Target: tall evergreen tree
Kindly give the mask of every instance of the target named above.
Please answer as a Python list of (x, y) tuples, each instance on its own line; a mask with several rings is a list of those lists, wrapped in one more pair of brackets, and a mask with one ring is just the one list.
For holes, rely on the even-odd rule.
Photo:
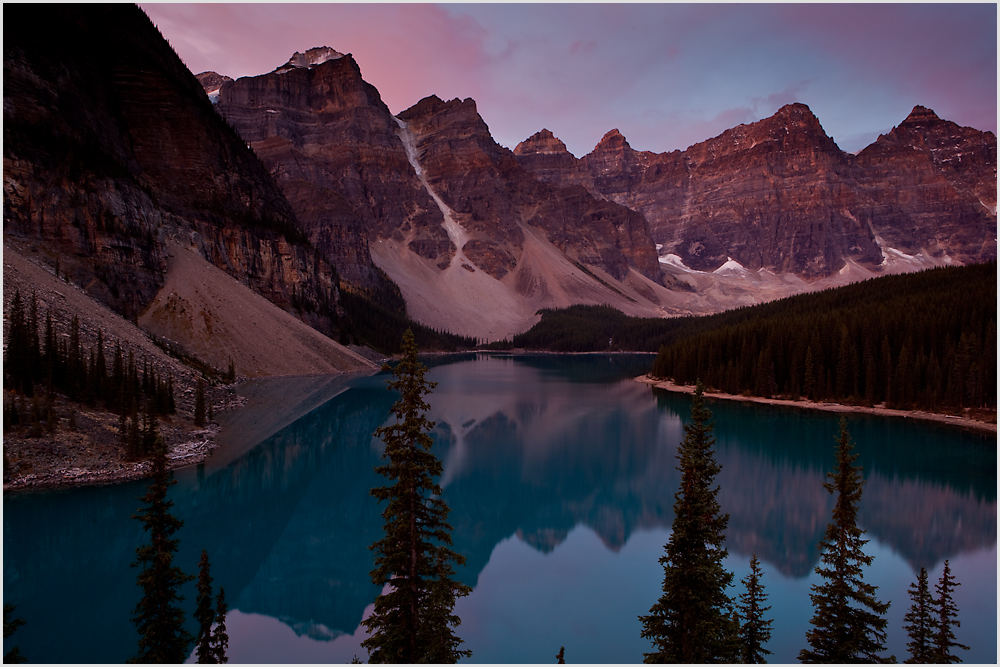
[(223, 664), (228, 663), (227, 653), (229, 640), (225, 624), (228, 608), (225, 598), (224, 588), (220, 587), (216, 600), (215, 621), (216, 625), (212, 632), (211, 643), (213, 662), (219, 664)]
[(199, 574), (197, 584), (197, 604), (194, 616), (199, 625), (198, 633), (195, 640), (197, 661), (200, 664), (215, 664), (212, 648), (212, 629), (215, 622), (215, 612), (212, 606), (213, 602), (210, 570), (210, 566), (207, 551), (203, 550), (199, 563)]
[(390, 589), (375, 600), (373, 614), (362, 622), (372, 635), (361, 644), (369, 651), (370, 663), (454, 662), (472, 653), (458, 648), (462, 642), (452, 631), (461, 621), (453, 612), (456, 598), (469, 594), (470, 588), (454, 580), (453, 563), (464, 564), (464, 557), (451, 550), (450, 525), (446, 522), (449, 509), (440, 496), (442, 492), (436, 481), (442, 471), (441, 463), (430, 450), (433, 443), (429, 433), (434, 424), (424, 416), (429, 406), (423, 399), (437, 384), (425, 379), (426, 367), (417, 360), (417, 349), (412, 330), (407, 330), (403, 338), (402, 359), (393, 371), (394, 380), (388, 381), (388, 388), (401, 392), (401, 398), (393, 406), (394, 424), (377, 429), (373, 435), (385, 441), (384, 465), (376, 467), (376, 471), (394, 482), (392, 486), (373, 488), (370, 494), (388, 503), (384, 511), (384, 537), (370, 547), (376, 552), (375, 567), (371, 573), (373, 584)]
[[(857, 515), (863, 487), (861, 468), (854, 465), (856, 456), (845, 419), (841, 417), (836, 449), (837, 459), (833, 472), (826, 475), (831, 479), (823, 484), (825, 489), (836, 496), (832, 519), (820, 544), (822, 562), (815, 570), (823, 579), (823, 583), (813, 585), (810, 596), (814, 607), (814, 614), (810, 622), (813, 627), (805, 634), (811, 648), (801, 650), (798, 657), (801, 662), (842, 663), (887, 661), (878, 653), (884, 650), (886, 621), (884, 617), (890, 604), (876, 600), (877, 587), (863, 581), (863, 567), (871, 564), (873, 558), (864, 554), (863, 547), (869, 541), (861, 538), (866, 533), (857, 526)], [(895, 662), (894, 656), (887, 660)]]
[(771, 619), (764, 620), (763, 614), (772, 607), (764, 604), (768, 599), (760, 580), (762, 573), (755, 553), (750, 559), (750, 572), (742, 581), (746, 591), (739, 595), (740, 601), (736, 606), (744, 621), (740, 628), (741, 662), (748, 664), (766, 664), (765, 656), (772, 653), (763, 647), (771, 638)]
[(945, 560), (941, 578), (935, 588), (937, 595), (935, 602), (937, 616), (934, 641), (934, 658), (933, 662), (947, 664), (961, 662), (960, 658), (951, 653), (951, 648), (959, 648), (965, 650), (970, 650), (968, 646), (956, 642), (952, 627), (960, 627), (960, 623), (957, 619), (957, 609), (952, 598), (952, 592), (955, 586), (962, 585), (955, 581), (950, 569), (949, 561)]
[(909, 594), (912, 601), (910, 609), (904, 617), (904, 627), (911, 641), (907, 645), (910, 657), (904, 662), (914, 664), (928, 664), (937, 662), (934, 647), (936, 620), (934, 616), (934, 602), (929, 591), (927, 572), (922, 566), (917, 581), (910, 585)]
[(167, 468), (167, 447), (162, 437), (157, 437), (152, 460), (152, 477), (146, 493), (141, 499), (146, 505), (132, 517), (141, 521), (145, 530), (149, 531), (150, 542), (137, 548), (134, 566), (142, 568), (136, 580), (144, 594), (134, 611), (132, 619), (139, 634), (139, 652), (132, 662), (145, 663), (180, 663), (185, 661), (191, 637), (184, 627), (184, 613), (179, 604), (183, 598), (179, 593), (180, 586), (193, 578), (183, 573), (172, 561), (179, 541), (171, 536), (184, 524), (169, 512), (174, 503), (167, 499), (167, 490), (177, 480), (170, 480)]
[(729, 515), (721, 513), (714, 479), (722, 467), (715, 461), (713, 449), (715, 442), (710, 410), (704, 405), (704, 388), (699, 380), (692, 403), (691, 420), (684, 428), (686, 434), (677, 452), (682, 485), (675, 495), (673, 530), (660, 562), (664, 567), (663, 594), (646, 616), (640, 616), (643, 626), (642, 636), (653, 641), (655, 652), (644, 654), (646, 663), (693, 663), (732, 662), (738, 659), (738, 626), (733, 619), (733, 603), (726, 591), (734, 576), (722, 567), (728, 552), (724, 544)]

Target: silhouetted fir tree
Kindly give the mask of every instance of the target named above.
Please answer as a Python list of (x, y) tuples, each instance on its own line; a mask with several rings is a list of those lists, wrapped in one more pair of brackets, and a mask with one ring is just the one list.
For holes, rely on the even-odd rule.
[(216, 599), (215, 620), (215, 627), (212, 631), (210, 644), (213, 662), (219, 664), (229, 663), (227, 655), (229, 640), (225, 623), (228, 612), (228, 606), (225, 599), (224, 588), (220, 587), (218, 595)]
[(31, 396), (31, 390), (32, 373), (30, 367), (29, 332), (28, 322), (24, 304), (19, 291), (16, 289), (8, 315), (8, 324), (6, 339), (7, 344), (4, 354), (5, 387)]
[(765, 656), (772, 653), (763, 646), (770, 640), (772, 619), (763, 619), (763, 614), (772, 607), (763, 605), (768, 598), (760, 581), (761, 572), (756, 554), (753, 554), (750, 561), (750, 572), (742, 581), (746, 591), (739, 595), (740, 600), (736, 606), (744, 620), (740, 626), (740, 661), (747, 664), (759, 664), (766, 663)]
[(934, 616), (934, 601), (931, 596), (928, 586), (928, 577), (926, 571), (922, 566), (917, 581), (911, 584), (909, 588), (909, 595), (912, 601), (911, 607), (904, 617), (904, 627), (910, 639), (907, 645), (910, 657), (904, 662), (914, 664), (929, 664), (937, 662), (934, 647), (936, 620)]
[[(826, 475), (831, 479), (823, 484), (825, 489), (836, 496), (832, 519), (820, 544), (821, 563), (815, 570), (823, 579), (822, 583), (813, 585), (810, 596), (814, 607), (814, 614), (810, 622), (813, 627), (805, 634), (811, 648), (801, 650), (797, 658), (804, 663), (887, 662), (878, 654), (884, 650), (886, 621), (884, 617), (890, 605), (874, 598), (878, 587), (863, 582), (863, 567), (871, 565), (873, 558), (864, 554), (863, 547), (868, 541), (862, 538), (865, 532), (857, 526), (857, 514), (864, 483), (860, 468), (854, 465), (856, 458), (846, 421), (842, 416), (836, 445), (837, 458), (833, 472)], [(888, 662), (896, 661), (893, 655)]]
[(721, 466), (715, 461), (713, 449), (715, 442), (710, 410), (704, 405), (704, 386), (698, 381), (692, 402), (691, 421), (684, 426), (685, 436), (677, 452), (682, 483), (675, 495), (673, 530), (660, 562), (664, 568), (663, 594), (652, 607), (649, 615), (639, 617), (643, 625), (642, 636), (653, 641), (655, 652), (644, 654), (646, 663), (696, 663), (733, 662), (739, 658), (738, 627), (732, 620), (733, 604), (726, 591), (734, 576), (723, 568), (723, 561), (728, 554), (724, 544), (729, 515), (721, 513), (717, 498), (718, 487), (713, 484)]
[(216, 663), (212, 649), (212, 630), (215, 620), (215, 613), (213, 606), (210, 566), (207, 551), (203, 550), (199, 563), (199, 574), (197, 584), (197, 604), (194, 617), (200, 626), (195, 640), (197, 663), (202, 664), (212, 664)]
[(377, 554), (371, 576), (374, 584), (390, 588), (375, 600), (373, 614), (362, 622), (371, 634), (362, 644), (369, 652), (370, 663), (452, 662), (471, 655), (471, 651), (458, 649), (462, 641), (452, 631), (461, 621), (453, 612), (456, 598), (470, 593), (469, 587), (454, 580), (453, 563), (464, 564), (464, 557), (451, 550), (450, 526), (447, 522), (448, 507), (440, 497), (442, 491), (436, 480), (442, 472), (441, 463), (430, 450), (434, 442), (428, 433), (434, 424), (424, 416), (429, 407), (423, 398), (437, 385), (425, 379), (426, 367), (417, 360), (417, 349), (412, 330), (407, 330), (402, 339), (403, 358), (393, 370), (394, 380), (388, 381), (388, 388), (401, 392), (401, 397), (392, 407), (396, 422), (376, 430), (374, 435), (385, 442), (384, 464), (375, 468), (377, 472), (393, 481), (393, 485), (371, 489), (371, 494), (388, 505), (383, 511), (384, 537), (369, 547)]
[(154, 453), (159, 435), (157, 425), (157, 419), (152, 410), (152, 403), (147, 401), (145, 407), (143, 417), (143, 424), (139, 451), (141, 456), (149, 456)]
[[(10, 618), (16, 609), (16, 605), (5, 603), (3, 607), (3, 636), (4, 640), (8, 639), (21, 626), (25, 624), (24, 620), (20, 618)], [(22, 654), (17, 646), (13, 646), (8, 652), (3, 655), (3, 663), (8, 664), (23, 663), (27, 662), (26, 657)]]
[(146, 493), (141, 499), (146, 505), (132, 517), (141, 521), (145, 530), (149, 532), (149, 543), (137, 547), (134, 567), (142, 567), (136, 581), (144, 594), (133, 613), (132, 619), (139, 634), (138, 655), (131, 661), (141, 663), (181, 663), (186, 660), (191, 637), (184, 627), (184, 613), (179, 604), (183, 599), (179, 592), (181, 586), (194, 577), (185, 574), (172, 562), (179, 541), (171, 536), (184, 524), (169, 512), (174, 503), (167, 499), (167, 490), (177, 481), (170, 479), (167, 467), (167, 447), (162, 437), (156, 437), (152, 460), (152, 477)]
[(196, 390), (194, 414), (194, 425), (202, 428), (205, 424), (205, 406), (204, 383), (200, 377), (197, 382)]
[(969, 650), (968, 646), (956, 642), (952, 627), (960, 627), (961, 623), (957, 619), (957, 609), (952, 598), (952, 592), (955, 586), (962, 585), (955, 581), (950, 569), (949, 561), (945, 560), (941, 578), (935, 588), (937, 595), (935, 603), (937, 617), (933, 643), (934, 661), (932, 662), (946, 664), (962, 662), (960, 658), (952, 654), (951, 650), (955, 648)]
[(565, 648), (561, 645), (560, 650), (556, 656), (557, 658), (557, 664), (565, 664), (565, 654), (564, 656)]

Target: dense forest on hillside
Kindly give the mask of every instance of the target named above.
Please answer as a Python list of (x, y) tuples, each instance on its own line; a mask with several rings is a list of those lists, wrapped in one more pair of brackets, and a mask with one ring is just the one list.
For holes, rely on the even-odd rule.
[(996, 262), (979, 265), (933, 269), (914, 274), (888, 276), (814, 294), (802, 295), (742, 310), (737, 321), (720, 321), (696, 334), (678, 338), (660, 349), (652, 370), (653, 377), (670, 378), (681, 385), (701, 381), (721, 391), (765, 396), (782, 395), (815, 399), (935, 410), (951, 407), (996, 408), (996, 323), (997, 317)]

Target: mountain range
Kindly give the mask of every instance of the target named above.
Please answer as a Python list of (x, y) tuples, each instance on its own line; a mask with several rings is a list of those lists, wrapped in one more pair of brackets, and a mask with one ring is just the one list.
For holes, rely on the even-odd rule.
[(919, 106), (898, 126), (855, 156), (840, 150), (805, 104), (791, 104), (759, 122), (743, 125), (682, 151), (661, 154), (634, 150), (617, 130), (610, 130), (591, 153), (577, 160), (551, 132), (543, 129), (510, 151), (494, 142), (472, 99), (444, 101), (432, 95), (393, 117), (350, 55), (323, 46), (298, 54), (270, 73), (233, 80), (210, 71), (199, 75), (223, 116), (248, 140), (309, 227), (310, 239), (328, 249), (346, 275), (370, 275), (361, 245), (334, 245), (324, 238), (332, 219), (347, 220), (349, 208), (373, 263), (399, 285), (412, 315), (424, 323), (487, 339), (510, 335), (537, 321), (536, 310), (578, 303), (609, 303), (632, 315), (658, 315), (709, 312), (883, 274), (931, 266), (985, 261), (996, 256), (996, 139), (992, 133), (960, 127)]
[[(607, 303), (630, 315), (658, 317), (712, 312), (899, 271), (996, 258), (996, 137), (991, 133), (957, 126), (918, 106), (900, 125), (854, 156), (840, 150), (805, 104), (791, 104), (759, 122), (739, 126), (685, 150), (661, 154), (634, 150), (617, 130), (610, 131), (589, 155), (576, 159), (549, 130), (542, 130), (510, 150), (496, 143), (473, 100), (426, 98), (394, 117), (351, 55), (324, 46), (297, 53), (269, 73), (236, 79), (212, 71), (193, 76), (141, 10), (135, 6), (61, 7), (56, 12), (18, 5), (6, 13), (20, 28), (7, 33), (4, 46), (4, 252), (26, 253), (126, 318), (170, 337), (181, 348), (201, 351), (208, 332), (237, 330), (238, 305), (200, 302), (197, 289), (180, 295), (175, 286), (195, 279), (177, 273), (201, 264), (171, 260), (181, 251), (193, 253), (286, 313), (329, 336), (349, 339), (343, 296), (402, 295), (409, 318), (433, 328), (491, 341), (509, 337), (539, 321), (538, 309)], [(239, 348), (239, 340), (220, 340), (222, 361)]]

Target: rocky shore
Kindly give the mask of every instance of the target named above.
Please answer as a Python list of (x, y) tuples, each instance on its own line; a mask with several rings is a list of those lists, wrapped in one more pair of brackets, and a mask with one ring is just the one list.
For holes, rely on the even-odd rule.
[[(878, 406), (871, 407), (805, 400), (796, 400), (778, 399), (705, 391), (704, 396), (722, 400), (732, 400), (823, 411), (845, 413), (849, 412), (891, 417), (906, 418), (939, 423), (987, 434), (997, 435), (996, 412), (984, 414), (967, 412), (966, 416), (950, 415), (914, 410), (891, 409)], [(693, 394), (696, 387), (689, 385), (678, 385), (668, 380), (653, 379), (647, 375), (635, 378), (636, 381), (671, 392)], [(976, 418), (981, 416), (992, 421)]]

